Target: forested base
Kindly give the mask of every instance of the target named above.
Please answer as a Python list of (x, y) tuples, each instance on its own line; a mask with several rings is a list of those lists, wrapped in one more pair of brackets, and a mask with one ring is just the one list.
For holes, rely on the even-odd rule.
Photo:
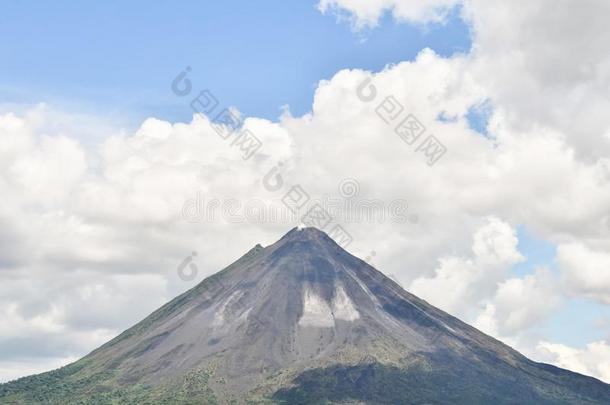
[[(606, 404), (610, 400), (607, 396), (607, 391), (595, 389), (599, 383), (593, 382), (583, 390), (589, 394), (577, 396), (564, 389), (559, 375), (556, 381), (540, 381), (535, 374), (513, 377), (505, 373), (511, 366), (505, 363), (484, 366), (479, 368), (455, 358), (448, 357), (442, 362), (433, 361), (426, 364), (419, 364), (413, 367), (402, 368), (375, 363), (351, 366), (338, 365), (333, 367), (309, 370), (296, 377), (293, 387), (278, 390), (273, 396), (274, 400), (281, 404), (300, 405), (317, 405), (353, 403), (383, 405), (420, 405), (424, 404), (447, 405), (475, 405), (479, 404), (512, 405)], [(449, 368), (445, 362), (456, 362)], [(458, 374), (451, 371), (459, 370)]]
[(0, 404), (51, 404), (55, 405), (76, 404), (88, 405), (107, 404), (167, 404), (218, 405), (219, 402), (208, 384), (210, 374), (204, 371), (191, 372), (180, 382), (155, 386), (140, 384), (122, 387), (117, 384), (115, 377), (112, 373), (100, 373), (87, 377), (77, 377), (76, 372), (84, 366), (76, 364), (54, 371), (20, 379), (0, 386)]
[[(594, 390), (595, 384), (592, 380), (591, 387), (584, 387), (590, 394), (576, 397), (562, 388), (561, 373), (557, 374), (557, 381), (538, 381), (535, 371), (525, 377), (507, 377), (505, 373), (511, 366), (505, 363), (481, 365), (475, 367), (457, 358), (443, 356), (429, 361), (415, 363), (408, 367), (398, 367), (376, 363), (352, 365), (337, 365), (326, 368), (311, 369), (298, 375), (287, 388), (280, 388), (268, 399), (219, 400), (209, 385), (212, 374), (203, 370), (192, 372), (174, 383), (151, 386), (136, 384), (126, 387), (119, 387), (115, 376), (110, 373), (100, 373), (84, 377), (77, 377), (84, 364), (77, 363), (55, 371), (25, 378), (0, 386), (0, 404), (123, 404), (212, 405), (225, 404), (270, 405), (274, 404), (291, 405), (320, 405), (339, 404), (412, 405), (433, 404), (438, 405), (517, 404), (522, 405), (597, 404), (606, 403), (604, 398), (605, 392)], [(454, 375), (450, 370), (461, 370)]]

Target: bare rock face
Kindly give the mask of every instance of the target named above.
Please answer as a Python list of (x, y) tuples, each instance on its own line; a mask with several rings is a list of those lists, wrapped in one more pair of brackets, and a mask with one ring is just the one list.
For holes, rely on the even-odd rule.
[(29, 403), (217, 403), (275, 403), (300, 404), (351, 403), (386, 404), (610, 404), (610, 386), (592, 378), (531, 361), (510, 348), (410, 294), (384, 275), (344, 250), (324, 233), (314, 228), (294, 229), (266, 249), (258, 245), (233, 264), (167, 304), (133, 327), (76, 363), (61, 369), (0, 386), (0, 402)]

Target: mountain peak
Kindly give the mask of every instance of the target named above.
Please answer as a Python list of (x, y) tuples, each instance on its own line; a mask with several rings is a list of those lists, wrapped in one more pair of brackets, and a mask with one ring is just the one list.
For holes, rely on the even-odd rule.
[(293, 228), (284, 235), (279, 241), (331, 241), (333, 240), (324, 232), (315, 227), (309, 227), (300, 226)]
[(279, 240), (265, 249), (266, 253), (277, 259), (284, 257), (295, 259), (300, 258), (300, 260), (309, 261), (326, 257), (326, 260), (332, 261), (332, 256), (341, 256), (343, 257), (349, 254), (324, 232), (314, 227), (295, 227), (288, 232)]
[[(40, 392), (39, 398), (48, 398), (66, 387), (67, 396), (50, 403), (76, 403), (91, 392), (111, 392), (129, 403), (242, 403), (245, 398), (247, 403), (362, 403), (387, 404), (412, 403), (463, 404), (480, 403), (513, 404), (608, 404), (610, 387), (594, 379), (533, 362), (503, 344), (410, 294), (372, 267), (345, 251), (324, 232), (314, 227), (292, 229), (275, 243), (265, 248), (257, 245), (231, 265), (170, 302), (130, 329), (74, 364), (44, 378), (33, 377), (0, 390), (0, 402), (18, 392)], [(176, 398), (189, 398), (192, 402), (176, 402)], [(453, 388), (438, 390), (448, 384)]]

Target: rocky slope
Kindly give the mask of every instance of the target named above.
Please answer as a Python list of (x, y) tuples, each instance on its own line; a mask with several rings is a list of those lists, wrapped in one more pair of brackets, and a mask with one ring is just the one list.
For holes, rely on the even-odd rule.
[(276, 243), (265, 248), (258, 245), (232, 265), (167, 304), (133, 327), (77, 362), (55, 371), (25, 378), (0, 386), (0, 403), (87, 403), (214, 404), (218, 403), (359, 404), (610, 404), (610, 386), (595, 379), (529, 360), (507, 346), (406, 292), (390, 279), (337, 245), (325, 233), (313, 228), (292, 230)]

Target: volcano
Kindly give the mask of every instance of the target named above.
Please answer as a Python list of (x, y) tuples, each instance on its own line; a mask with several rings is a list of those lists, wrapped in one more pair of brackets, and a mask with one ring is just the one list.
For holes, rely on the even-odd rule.
[(0, 403), (19, 404), (417, 404), (610, 404), (610, 386), (596, 379), (530, 360), (514, 350), (402, 289), (399, 285), (363, 261), (345, 251), (323, 232), (313, 228), (294, 229), (268, 248), (257, 245), (234, 263), (168, 303), (131, 328), (75, 363), (51, 372), (23, 378), (0, 386)]

